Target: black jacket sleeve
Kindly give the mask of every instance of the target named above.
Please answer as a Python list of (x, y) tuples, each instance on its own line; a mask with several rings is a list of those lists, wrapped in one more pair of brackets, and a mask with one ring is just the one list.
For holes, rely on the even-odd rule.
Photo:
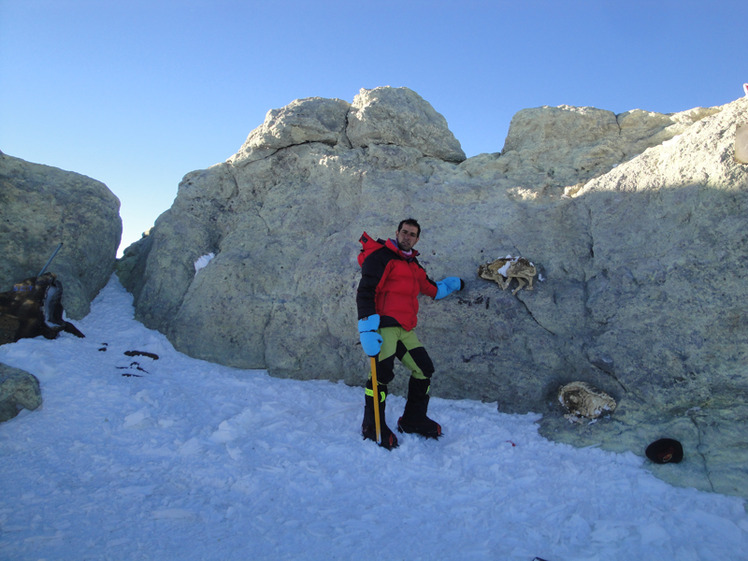
[(376, 289), (384, 273), (387, 264), (386, 253), (385, 249), (380, 249), (369, 255), (364, 261), (361, 267), (362, 274), (357, 291), (356, 298), (359, 319), (376, 314), (375, 303), (375, 299)]

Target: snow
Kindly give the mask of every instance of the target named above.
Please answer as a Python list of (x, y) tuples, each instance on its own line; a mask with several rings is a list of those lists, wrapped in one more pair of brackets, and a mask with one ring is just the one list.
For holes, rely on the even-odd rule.
[(215, 256), (213, 252), (200, 256), (194, 263), (195, 273), (196, 274), (202, 269), (206, 267)]
[[(669, 486), (645, 469), (643, 459), (633, 454), (614, 454), (594, 448), (579, 449), (545, 440), (537, 433), (537, 415), (500, 414), (495, 404), (432, 398), (430, 413), (445, 429), (439, 442), (401, 434), (399, 448), (390, 452), (359, 436), (364, 390), (330, 382), (275, 379), (263, 371), (238, 370), (189, 358), (175, 350), (164, 336), (133, 320), (132, 299), (114, 278), (93, 303), (91, 314), (75, 324), (87, 335), (84, 340), (64, 333), (55, 341), (38, 338), (0, 347), (0, 361), (35, 374), (42, 384), (44, 405), (0, 425), (0, 480), (0, 560), (350, 560), (532, 560), (535, 556), (551, 561), (678, 559), (698, 561), (748, 559), (748, 517), (742, 499)], [(389, 396), (389, 424), (403, 408), (403, 398)], [(158, 358), (140, 354), (125, 351), (155, 352)]]
[(509, 267), (519, 259), (519, 257), (515, 257), (509, 254), (505, 256), (506, 262), (497, 272), (505, 278), (508, 276), (508, 271)]

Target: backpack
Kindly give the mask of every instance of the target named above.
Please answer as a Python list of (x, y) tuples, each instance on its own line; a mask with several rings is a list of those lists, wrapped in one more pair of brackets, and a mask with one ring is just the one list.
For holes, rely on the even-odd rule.
[(372, 238), (365, 232), (364, 232), (358, 241), (363, 245), (357, 257), (359, 266), (362, 266), (363, 262), (369, 255), (375, 251), (384, 247), (384, 244), (379, 241), (376, 241)]

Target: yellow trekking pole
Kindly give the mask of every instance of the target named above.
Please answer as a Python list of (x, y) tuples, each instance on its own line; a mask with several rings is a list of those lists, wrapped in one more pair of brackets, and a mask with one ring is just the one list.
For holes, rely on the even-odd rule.
[(371, 363), (371, 370), (372, 386), (374, 402), (374, 414), (376, 437), (377, 444), (381, 445), (382, 441), (381, 434), (380, 407), (379, 408), (380, 400), (376, 370), (376, 356), (370, 357)]

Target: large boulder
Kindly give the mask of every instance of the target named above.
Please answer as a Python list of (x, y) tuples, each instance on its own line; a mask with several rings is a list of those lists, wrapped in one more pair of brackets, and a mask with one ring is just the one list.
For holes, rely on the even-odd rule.
[(0, 363), (0, 423), (16, 417), (22, 409), (35, 410), (42, 404), (41, 388), (37, 378), (28, 372)]
[(69, 318), (79, 319), (87, 315), (92, 300), (109, 279), (113, 271), (122, 230), (118, 199), (103, 183), (82, 175), (52, 167), (28, 162), (0, 153), (0, 254), (0, 292), (9, 291), (15, 283), (39, 274), (59, 243), (64, 244), (48, 269), (55, 274), (64, 287), (62, 304)]
[[(502, 412), (542, 412), (541, 431), (558, 440), (643, 452), (647, 442), (663, 435), (683, 439), (694, 472), (678, 481), (748, 497), (747, 450), (741, 450), (735, 396), (747, 392), (748, 314), (740, 281), (746, 274), (745, 216), (748, 209), (748, 170), (734, 158), (734, 127), (747, 116), (748, 100), (665, 116), (637, 110), (618, 115), (593, 108), (547, 107), (522, 111), (513, 119), (503, 152), (464, 159), (445, 122), (424, 99), (406, 88), (363, 90), (349, 106), (339, 100), (305, 99), (273, 112), (229, 161), (186, 175), (172, 208), (159, 217), (151, 235), (129, 250), (119, 275), (135, 296), (136, 315), (147, 325), (165, 332), (177, 348), (195, 357), (244, 368), (267, 368), (273, 375), (338, 380), (361, 385), (369, 365), (357, 341), (355, 300), (358, 239), (363, 230), (376, 237), (393, 236), (398, 220), (410, 216), (420, 219), (422, 263), (434, 279), (457, 274), (466, 280), (466, 290), (441, 301), (422, 301), (418, 333), (435, 361), (434, 396), (495, 401)], [(557, 399), (559, 388), (572, 381), (586, 382), (611, 396), (618, 405), (610, 419), (590, 425), (567, 422)], [(508, 255), (529, 259), (538, 271), (533, 290), (510, 291), (477, 276), (479, 266)], [(408, 380), (400, 374), (389, 388), (403, 394)]]

